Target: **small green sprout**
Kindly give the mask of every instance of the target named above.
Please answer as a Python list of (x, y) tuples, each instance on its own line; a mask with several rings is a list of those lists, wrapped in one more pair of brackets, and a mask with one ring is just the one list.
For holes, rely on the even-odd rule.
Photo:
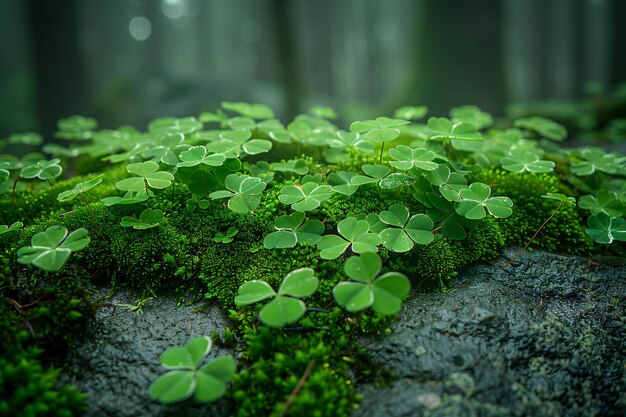
[(153, 228), (159, 226), (164, 216), (163, 210), (147, 208), (141, 212), (139, 218), (128, 216), (124, 216), (119, 224), (123, 227), (133, 227), (134, 229), (143, 230)]
[(178, 162), (177, 167), (191, 167), (203, 164), (209, 166), (222, 166), (227, 157), (224, 154), (216, 153), (209, 153), (205, 146), (194, 146), (185, 151), (181, 152), (179, 158), (181, 162)]
[(327, 185), (319, 185), (313, 182), (309, 182), (300, 186), (298, 185), (288, 185), (282, 188), (278, 197), (279, 201), (284, 204), (290, 205), (293, 210), (302, 212), (314, 210), (320, 206), (321, 202), (328, 200), (331, 196), (332, 191), (332, 187)]
[(53, 159), (49, 161), (41, 160), (28, 165), (24, 166), (21, 171), (21, 177), (27, 179), (37, 178), (44, 181), (52, 179), (60, 176), (62, 172), (62, 168), (59, 164), (60, 160), (58, 159)]
[(405, 145), (399, 145), (389, 150), (389, 156), (395, 160), (389, 162), (390, 165), (400, 170), (405, 171), (415, 167), (421, 170), (431, 171), (437, 168), (438, 164), (432, 161), (437, 156), (436, 153), (423, 148), (415, 148), (415, 149)]
[(272, 109), (268, 106), (263, 104), (254, 103), (238, 102), (222, 102), (220, 106), (226, 110), (241, 114), (242, 116), (247, 117), (254, 119), (271, 119), (274, 117), (274, 113)]
[(579, 199), (578, 206), (583, 209), (590, 210), (592, 215), (594, 215), (602, 212), (606, 214), (610, 217), (618, 217), (622, 215), (624, 211), (624, 206), (616, 192), (603, 189), (598, 192), (596, 196), (590, 195), (584, 195)]
[(395, 118), (403, 119), (408, 120), (418, 120), (422, 118), (427, 114), (429, 110), (427, 106), (404, 106), (395, 110), (394, 115)]
[(171, 186), (174, 177), (171, 173), (164, 171), (158, 171), (159, 167), (158, 163), (151, 161), (147, 161), (145, 162), (135, 163), (127, 165), (127, 170), (128, 172), (136, 175), (137, 177), (128, 178), (117, 182), (115, 186), (122, 191), (133, 192), (147, 192), (147, 187), (158, 189), (163, 189)]
[(461, 201), (456, 206), (456, 212), (461, 215), (469, 219), (482, 219), (486, 216), (485, 208), (493, 216), (499, 218), (505, 218), (511, 215), (513, 203), (508, 197), (490, 197), (491, 189), (488, 185), (481, 183), (473, 183), (467, 188), (460, 190)]
[(405, 275), (395, 272), (391, 272), (378, 276), (382, 266), (382, 260), (377, 253), (366, 252), (357, 257), (352, 257), (347, 260), (344, 266), (345, 273), (352, 281), (339, 282), (334, 288), (333, 292), (336, 302), (350, 312), (357, 312), (372, 307), (379, 315), (395, 315), (400, 309), (402, 302), (410, 293), (410, 282)]
[(316, 219), (312, 219), (305, 222), (305, 213), (296, 211), (290, 215), (285, 215), (275, 218), (274, 227), (278, 230), (271, 233), (265, 237), (263, 243), (265, 247), (269, 249), (278, 248), (288, 248), (296, 246), (297, 243), (313, 245), (317, 243), (321, 238), (325, 228), (322, 222)]
[(193, 338), (183, 347), (170, 348), (161, 354), (160, 359), (161, 365), (169, 371), (158, 378), (148, 387), (151, 398), (165, 404), (171, 404), (183, 401), (193, 396), (196, 401), (206, 403), (215, 401), (222, 397), (226, 390), (226, 383), (231, 380), (236, 370), (234, 359), (229, 355), (220, 356), (199, 367), (203, 359), (211, 351), (211, 338), (204, 336)]
[(434, 224), (431, 218), (424, 214), (418, 214), (414, 215), (409, 218), (409, 210), (404, 206), (400, 204), (393, 204), (389, 209), (384, 211), (379, 214), (379, 218), (387, 227), (379, 233), (384, 247), (395, 252), (405, 252), (410, 250), (414, 247), (414, 243), (421, 244), (427, 244), (433, 241), (434, 237), (432, 231)]
[(208, 196), (212, 199), (216, 199), (229, 198), (228, 204), (228, 208), (238, 213), (245, 214), (257, 208), (261, 200), (261, 194), (265, 189), (267, 184), (262, 181), (258, 178), (243, 174), (230, 174), (225, 179), (225, 185), (228, 190), (221, 190), (213, 192)]
[(23, 227), (23, 223), (19, 221), (17, 221), (10, 225), (0, 225), (0, 235), (14, 231), (19, 229)]
[(92, 189), (101, 183), (103, 179), (103, 173), (91, 179), (86, 181), (76, 184), (74, 188), (66, 191), (64, 191), (58, 194), (57, 199), (60, 202), (65, 202), (70, 201), (81, 195), (85, 200), (84, 193)]
[(311, 268), (302, 268), (290, 272), (284, 278), (277, 293), (273, 290), (271, 286), (264, 281), (256, 280), (249, 281), (240, 286), (234, 302), (238, 305), (252, 304), (270, 298), (274, 298), (260, 310), (259, 317), (262, 322), (271, 327), (283, 327), (299, 320), (306, 311), (306, 306), (301, 299), (309, 296), (317, 290), (319, 281)]
[(537, 132), (544, 137), (556, 141), (563, 141), (567, 135), (567, 131), (564, 126), (549, 119), (537, 116), (534, 116), (517, 119), (514, 123), (515, 127)]
[(541, 160), (537, 154), (532, 151), (526, 150), (514, 149), (509, 151), (508, 155), (500, 159), (500, 161), (502, 168), (508, 171), (521, 173), (525, 172), (542, 173), (552, 172), (556, 164), (552, 161), (546, 160)]
[(321, 238), (317, 245), (320, 250), (320, 256), (324, 259), (335, 259), (342, 255), (350, 246), (352, 251), (357, 253), (370, 252), (377, 252), (377, 246), (381, 244), (381, 239), (379, 235), (374, 233), (370, 233), (370, 228), (369, 223), (365, 220), (359, 220), (355, 217), (348, 217), (339, 222), (337, 226), (338, 231), (341, 236), (333, 235), (326, 235)]
[(31, 264), (45, 271), (52, 272), (58, 271), (62, 268), (72, 252), (78, 251), (87, 246), (90, 241), (87, 230), (83, 228), (79, 228), (68, 235), (68, 231), (65, 227), (59, 226), (50, 226), (45, 231), (37, 233), (31, 238), (31, 246), (22, 247), (17, 252), (18, 262), (24, 264)]
[(594, 239), (596, 243), (606, 244), (610, 244), (615, 240), (622, 241), (626, 241), (626, 220), (621, 217), (616, 217), (610, 216), (603, 212), (600, 212), (589, 217), (588, 222), (588, 229), (586, 229), (586, 233)]
[(238, 234), (239, 230), (235, 227), (231, 226), (227, 230), (225, 234), (219, 231), (216, 234), (213, 238), (213, 241), (217, 243), (222, 243), (226, 244), (232, 242), (234, 237)]

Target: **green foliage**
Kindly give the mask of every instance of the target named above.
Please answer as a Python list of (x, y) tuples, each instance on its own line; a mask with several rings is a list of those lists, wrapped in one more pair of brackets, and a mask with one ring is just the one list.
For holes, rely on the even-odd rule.
[(436, 155), (435, 153), (423, 148), (418, 148), (414, 149), (404, 145), (399, 145), (389, 150), (389, 156), (395, 160), (389, 162), (391, 166), (400, 170), (406, 171), (414, 167), (422, 170), (431, 171), (437, 168), (438, 166), (437, 162), (432, 162)]
[(612, 191), (602, 189), (598, 191), (597, 196), (589, 195), (585, 195), (580, 197), (578, 205), (581, 209), (590, 210), (592, 215), (600, 213), (604, 213), (609, 216), (620, 217), (624, 211), (624, 204), (619, 198), (618, 194)]
[(339, 222), (337, 226), (337, 230), (341, 236), (333, 235), (325, 235), (317, 244), (320, 251), (320, 257), (324, 259), (335, 259), (342, 255), (349, 247), (354, 253), (373, 252), (377, 252), (377, 248), (381, 243), (381, 239), (379, 235), (375, 233), (370, 233), (370, 227), (367, 220), (359, 220), (355, 217), (349, 217)]
[(263, 243), (267, 249), (280, 248), (288, 248), (296, 246), (297, 243), (313, 245), (319, 242), (325, 229), (323, 224), (320, 220), (313, 219), (305, 221), (305, 213), (296, 211), (290, 215), (285, 215), (277, 217), (273, 225), (277, 231), (271, 233), (264, 238)]
[(513, 149), (509, 152), (508, 156), (501, 158), (500, 163), (502, 164), (502, 168), (508, 171), (515, 172), (531, 172), (542, 173), (551, 172), (555, 166), (554, 162), (546, 160), (540, 160), (538, 155), (531, 151)]
[(75, 115), (58, 121), (57, 126), (58, 131), (55, 134), (56, 137), (68, 140), (86, 140), (91, 138), (93, 130), (97, 129), (97, 124), (96, 120), (92, 118), (87, 118), (79, 115)]
[(404, 106), (395, 110), (393, 117), (408, 120), (418, 120), (422, 118), (427, 114), (429, 110), (427, 106)]
[(226, 110), (238, 113), (245, 117), (248, 117), (254, 119), (270, 119), (274, 117), (273, 110), (266, 105), (256, 103), (236, 102), (222, 102), (220, 106)]
[(170, 371), (161, 376), (150, 385), (149, 393), (152, 398), (166, 404), (171, 404), (186, 400), (193, 395), (195, 400), (199, 402), (212, 402), (222, 397), (226, 390), (226, 383), (230, 381), (235, 373), (236, 367), (232, 356), (228, 355), (219, 357), (199, 367), (204, 357), (209, 354), (211, 347), (211, 339), (205, 336), (193, 338), (183, 347), (170, 348), (161, 354), (160, 359), (161, 365)]
[(135, 163), (127, 165), (127, 171), (132, 174), (135, 174), (137, 177), (128, 178), (117, 182), (115, 185), (119, 190), (130, 192), (147, 192), (147, 187), (158, 189), (163, 189), (169, 187), (174, 179), (174, 176), (168, 172), (162, 171), (158, 171), (159, 166), (156, 162), (150, 161)]
[(0, 225), (0, 235), (14, 231), (19, 229), (23, 227), (23, 223), (18, 221), (10, 225)]
[(229, 198), (228, 203), (228, 208), (238, 213), (245, 214), (257, 208), (261, 200), (261, 194), (265, 189), (267, 185), (261, 179), (247, 175), (237, 174), (229, 174), (225, 180), (225, 185), (228, 190), (222, 190), (213, 192), (208, 196), (212, 199), (216, 199)]
[(606, 153), (600, 148), (590, 147), (580, 149), (579, 155), (572, 159), (570, 166), (571, 171), (578, 176), (586, 176), (594, 174), (597, 171), (609, 174), (613, 174), (626, 175), (625, 159), (613, 153)]
[(620, 217), (611, 217), (603, 212), (598, 212), (597, 214), (593, 214), (588, 220), (588, 228), (586, 231), (597, 243), (606, 244), (610, 244), (615, 240), (622, 241), (626, 241), (626, 221)]
[(468, 188), (460, 190), (461, 201), (456, 206), (457, 213), (469, 219), (483, 219), (486, 215), (485, 208), (494, 217), (504, 218), (511, 215), (513, 203), (508, 197), (490, 197), (491, 193), (491, 189), (488, 185), (481, 183), (473, 183)]
[(302, 185), (289, 185), (282, 188), (278, 197), (279, 201), (284, 204), (290, 205), (292, 210), (303, 212), (314, 210), (319, 207), (322, 202), (327, 200), (331, 197), (332, 187), (325, 185), (319, 185), (313, 182), (308, 182)]
[(517, 127), (536, 132), (542, 136), (555, 141), (563, 141), (567, 135), (567, 131), (565, 127), (549, 119), (537, 116), (527, 117), (515, 120), (514, 125)]
[(412, 249), (415, 243), (420, 244), (429, 244), (433, 239), (433, 235), (432, 230), (434, 226), (433, 221), (426, 214), (416, 214), (410, 217), (409, 210), (404, 206), (400, 204), (394, 204), (387, 210), (383, 211), (378, 215), (378, 219), (371, 217), (368, 220), (373, 230), (372, 224), (377, 220), (382, 222), (384, 229), (379, 232), (382, 244), (386, 248), (395, 252), (406, 252)]
[(344, 267), (345, 274), (353, 281), (340, 282), (333, 290), (334, 297), (338, 304), (351, 312), (356, 312), (372, 307), (379, 315), (392, 315), (398, 313), (402, 302), (408, 295), (410, 291), (410, 283), (407, 277), (401, 273), (391, 272), (378, 276), (382, 266), (382, 261), (379, 255), (369, 252), (365, 252), (359, 257), (352, 257), (347, 260)]
[(72, 252), (78, 251), (86, 247), (90, 241), (87, 230), (83, 228), (77, 229), (68, 235), (68, 231), (65, 227), (59, 226), (50, 226), (45, 231), (36, 234), (32, 237), (30, 246), (20, 248), (17, 252), (18, 262), (24, 264), (31, 264), (43, 270), (50, 272), (54, 272), (58, 271), (62, 268)]
[(60, 176), (62, 172), (62, 168), (59, 164), (60, 160), (58, 159), (53, 159), (49, 161), (42, 160), (26, 165), (21, 171), (21, 176), (26, 179), (37, 178), (41, 180), (48, 180), (56, 178)]
[(133, 227), (134, 229), (143, 230), (148, 229), (159, 226), (163, 219), (164, 215), (163, 210), (147, 208), (140, 213), (139, 219), (131, 216), (124, 216), (119, 224), (123, 227)]
[(447, 140), (451, 139), (456, 140), (479, 141), (484, 139), (474, 124), (465, 122), (456, 123), (447, 118), (439, 117), (431, 117), (428, 121), (428, 128), (436, 134), (430, 136), (430, 140)]
[(409, 121), (400, 119), (393, 119), (385, 117), (379, 117), (374, 120), (354, 121), (350, 126), (350, 132), (365, 133), (364, 138), (376, 142), (386, 142), (397, 138), (400, 134), (398, 127), (411, 123)]
[(60, 202), (65, 202), (70, 201), (97, 186), (102, 183), (102, 179), (103, 173), (89, 180), (78, 183), (73, 187), (75, 188), (59, 193), (56, 199)]
[(217, 243), (229, 243), (233, 241), (234, 237), (238, 234), (239, 230), (232, 226), (227, 229), (227, 230), (225, 234), (221, 232), (218, 231), (215, 236), (214, 235), (213, 241)]

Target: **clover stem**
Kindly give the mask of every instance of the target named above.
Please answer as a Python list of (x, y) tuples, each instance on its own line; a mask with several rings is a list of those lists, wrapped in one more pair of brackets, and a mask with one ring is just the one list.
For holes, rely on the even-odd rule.
[(286, 401), (283, 409), (280, 415), (282, 417), (286, 415), (291, 405), (296, 398), (297, 394), (304, 385), (309, 376), (313, 369), (316, 363), (316, 359), (312, 359), (309, 363), (307, 367), (296, 385), (290, 394)]
[(563, 201), (560, 201), (556, 209), (542, 224), (537, 230), (531, 238), (515, 257), (508, 262), (498, 266), (502, 268), (509, 266), (513, 262), (520, 257), (536, 237), (545, 225), (554, 217), (563, 205)]
[(16, 201), (16, 187), (20, 177), (18, 176), (17, 176), (14, 181), (12, 189), (12, 203), (15, 207)]
[(382, 164), (383, 155), (384, 147), (385, 142), (383, 142), (385, 141), (381, 142), (381, 148), (380, 159), (379, 163)]
[(104, 238), (104, 236), (100, 227), (96, 220), (95, 215), (89, 202), (86, 198), (82, 191), (79, 192), (79, 193), (85, 202), (87, 206), (91, 216), (94, 224), (98, 230), (99, 234)]

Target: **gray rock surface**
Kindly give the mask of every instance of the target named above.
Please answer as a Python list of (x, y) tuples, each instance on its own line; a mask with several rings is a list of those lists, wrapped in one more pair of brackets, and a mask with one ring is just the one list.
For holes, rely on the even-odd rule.
[[(527, 251), (517, 262), (506, 268), (484, 265), (473, 266), (462, 272), (458, 284), (446, 294), (416, 295), (405, 303), (399, 320), (392, 325), (393, 332), (383, 338), (361, 340), (371, 352), (375, 362), (389, 369), (395, 377), (387, 386), (361, 385), (364, 400), (354, 413), (355, 417), (408, 416), (626, 416), (626, 314), (626, 272), (623, 263), (593, 265), (580, 258)], [(511, 249), (503, 255), (509, 259), (516, 254)]]
[[(89, 338), (77, 350), (65, 372), (62, 380), (72, 383), (88, 395), (88, 416), (98, 417), (193, 416), (201, 415), (224, 416), (231, 414), (227, 402), (223, 400), (210, 405), (196, 405), (191, 400), (175, 406), (165, 406), (151, 400), (147, 391), (152, 381), (165, 372), (159, 362), (159, 355), (169, 347), (184, 345), (192, 337), (203, 335), (210, 336), (214, 332), (222, 334), (226, 325), (226, 319), (217, 307), (211, 307), (203, 312), (193, 313), (195, 307), (177, 306), (176, 298), (163, 296), (146, 303), (141, 314), (120, 305), (133, 304), (138, 296), (123, 292), (106, 301), (110, 306), (101, 308)], [(213, 345), (209, 358), (231, 353)]]

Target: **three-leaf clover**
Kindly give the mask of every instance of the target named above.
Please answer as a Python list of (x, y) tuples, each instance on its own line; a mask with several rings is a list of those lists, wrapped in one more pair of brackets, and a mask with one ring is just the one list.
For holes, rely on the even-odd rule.
[(596, 171), (600, 171), (605, 173), (612, 174), (621, 173), (622, 175), (626, 175), (626, 170), (623, 164), (626, 159), (624, 158), (619, 158), (614, 154), (611, 153), (607, 154), (601, 148), (591, 147), (581, 149), (581, 157), (585, 160), (577, 162), (571, 162), (571, 171), (578, 176), (587, 176), (592, 174)]
[(313, 210), (320, 206), (321, 202), (328, 200), (331, 196), (332, 191), (332, 187), (327, 185), (319, 185), (314, 182), (308, 182), (302, 185), (288, 185), (282, 188), (278, 197), (279, 201), (287, 205), (291, 205), (292, 210), (304, 212)]
[(86, 140), (92, 137), (92, 131), (97, 128), (97, 124), (96, 120), (92, 118), (87, 118), (79, 115), (75, 115), (64, 119), (59, 120), (57, 124), (58, 131), (55, 133), (55, 137), (70, 140)]
[(428, 121), (428, 128), (436, 134), (431, 136), (431, 140), (445, 140), (449, 139), (458, 140), (479, 141), (484, 139), (474, 124), (466, 122), (455, 123), (447, 118), (441, 117), (431, 117)]
[(209, 153), (205, 146), (193, 146), (179, 155), (180, 162), (176, 163), (178, 167), (193, 167), (202, 164), (209, 166), (221, 166), (227, 158), (224, 154), (216, 153)]
[(370, 227), (367, 220), (359, 220), (355, 217), (348, 217), (339, 222), (337, 226), (338, 231), (341, 236), (333, 235), (326, 235), (321, 238), (317, 245), (320, 250), (320, 256), (324, 259), (336, 259), (342, 254), (351, 246), (352, 251), (356, 253), (371, 252), (377, 252), (377, 246), (381, 244), (381, 239), (379, 235), (375, 233), (370, 233)]
[(272, 148), (272, 142), (264, 139), (251, 139), (252, 135), (250, 130), (234, 130), (230, 131), (225, 131), (219, 134), (219, 140), (208, 144), (206, 146), (207, 151), (223, 154), (228, 157), (239, 157), (242, 152), (249, 155), (255, 155), (267, 152)]
[(275, 219), (274, 226), (277, 230), (271, 233), (265, 237), (263, 243), (265, 247), (269, 249), (276, 248), (288, 248), (296, 246), (297, 243), (315, 245), (321, 238), (325, 228), (322, 222), (316, 219), (312, 219), (305, 222), (305, 213), (297, 211), (289, 215), (280, 216)]
[(79, 228), (68, 235), (68, 230), (63, 226), (49, 226), (45, 231), (37, 233), (31, 238), (31, 246), (22, 247), (17, 252), (18, 262), (24, 264), (31, 264), (43, 270), (51, 272), (59, 271), (64, 265), (71, 253), (82, 249), (87, 246), (90, 241), (87, 230), (83, 228)]
[(456, 172), (452, 172), (448, 166), (441, 164), (436, 169), (427, 173), (426, 176), (427, 181), (434, 186), (438, 187), (439, 191), (444, 198), (449, 201), (460, 201), (461, 198), (459, 193), (461, 189), (467, 188), (467, 181), (462, 173)]
[(415, 179), (411, 176), (403, 173), (391, 173), (391, 169), (387, 166), (378, 164), (374, 165), (370, 164), (364, 164), (361, 169), (366, 175), (358, 174), (352, 177), (351, 182), (352, 185), (362, 185), (374, 183), (378, 183), (378, 186), (383, 189), (391, 189), (396, 188), (402, 185), (408, 184)]
[(175, 166), (179, 162), (178, 153), (183, 150), (188, 149), (188, 145), (183, 144), (185, 137), (182, 133), (168, 133), (161, 133), (152, 143), (146, 145), (148, 148), (143, 151), (142, 156), (145, 159), (149, 159), (155, 162), (162, 162), (166, 164)]
[(75, 185), (73, 189), (67, 190), (62, 192), (58, 194), (57, 199), (60, 202), (65, 202), (69, 201), (99, 185), (102, 181), (103, 174), (101, 174), (89, 180), (81, 182)]
[(17, 221), (10, 225), (0, 225), (0, 235), (14, 231), (19, 229), (23, 227), (23, 223), (19, 221)]
[(211, 350), (211, 338), (204, 336), (193, 338), (183, 347), (170, 348), (161, 354), (160, 359), (161, 365), (170, 371), (157, 378), (149, 387), (150, 397), (165, 404), (172, 404), (188, 399), (193, 395), (196, 401), (206, 403), (214, 401), (222, 397), (226, 390), (226, 383), (231, 380), (237, 367), (231, 355), (226, 355), (218, 357), (200, 367), (199, 366), (203, 359)]
[(588, 228), (586, 231), (597, 243), (608, 244), (612, 243), (613, 240), (626, 241), (626, 222), (623, 218), (610, 216), (603, 212), (600, 212), (589, 217), (588, 222)]
[(277, 293), (266, 281), (256, 280), (249, 281), (240, 286), (234, 302), (238, 305), (245, 305), (255, 303), (270, 298), (274, 298), (260, 310), (259, 317), (262, 322), (271, 327), (281, 327), (298, 321), (306, 311), (306, 306), (301, 298), (308, 297), (317, 290), (319, 281), (311, 268), (302, 268), (290, 272), (284, 278)]
[(121, 180), (116, 183), (116, 188), (117, 188), (123, 191), (134, 192), (146, 192), (147, 187), (158, 189), (163, 189), (169, 187), (174, 179), (174, 177), (171, 173), (164, 171), (158, 171), (159, 167), (159, 164), (153, 161), (147, 161), (145, 162), (135, 163), (127, 165), (127, 171), (138, 176)]
[(407, 120), (417, 120), (423, 118), (427, 114), (429, 110), (427, 106), (404, 106), (396, 109), (394, 113), (394, 117)]
[(339, 282), (332, 291), (336, 302), (350, 312), (357, 312), (372, 307), (379, 315), (392, 315), (398, 312), (404, 299), (408, 296), (410, 289), (410, 282), (405, 275), (395, 272), (389, 272), (378, 277), (382, 266), (382, 261), (377, 253), (366, 252), (357, 257), (352, 257), (347, 260), (344, 266), (345, 273), (352, 281)]
[(49, 161), (41, 160), (28, 165), (24, 166), (21, 171), (21, 177), (28, 179), (31, 179), (36, 177), (42, 180), (49, 180), (60, 176), (62, 172), (62, 168), (59, 164), (60, 160), (58, 159), (53, 159)]
[(409, 210), (404, 206), (400, 204), (393, 204), (389, 209), (384, 211), (379, 214), (379, 220), (388, 227), (379, 233), (382, 243), (384, 247), (395, 252), (405, 252), (410, 250), (414, 247), (414, 243), (423, 244), (431, 243), (434, 238), (432, 231), (434, 224), (431, 218), (424, 214), (418, 214), (414, 215), (409, 218)]
[(307, 167), (306, 162), (302, 159), (297, 159), (295, 160), (290, 160), (286, 162), (272, 164), (275, 171), (288, 173), (291, 174), (296, 174), (301, 176), (305, 175), (309, 172), (309, 168)]
[(464, 105), (466, 106), (455, 107), (450, 110), (450, 116), (453, 123), (459, 123), (464, 122), (472, 124), (478, 129), (482, 129), (491, 126), (493, 123), (493, 117), (488, 113), (484, 112), (474, 105)]
[(128, 216), (124, 216), (119, 224), (123, 227), (133, 227), (134, 229), (143, 230), (152, 228), (157, 226), (162, 222), (164, 215), (163, 210), (147, 208), (141, 212), (139, 218)]
[(328, 184), (332, 186), (333, 190), (342, 194), (349, 196), (353, 194), (358, 190), (359, 186), (352, 184), (352, 180), (357, 174), (347, 171), (340, 171), (329, 174), (328, 179)]
[(436, 162), (432, 162), (436, 156), (435, 152), (422, 148), (417, 148), (415, 149), (405, 145), (399, 145), (389, 150), (389, 156), (395, 160), (389, 162), (390, 165), (400, 170), (406, 171), (414, 167), (418, 168), (422, 170), (431, 171), (437, 168), (438, 164)]
[(222, 102), (221, 105), (224, 109), (241, 114), (243, 116), (248, 117), (254, 119), (270, 119), (274, 117), (274, 113), (272, 109), (268, 106), (263, 104), (242, 102)]
[(488, 185), (481, 183), (473, 183), (467, 188), (463, 189), (459, 192), (462, 200), (456, 206), (456, 212), (461, 215), (469, 219), (481, 219), (486, 216), (485, 207), (493, 217), (503, 218), (509, 217), (512, 213), (513, 202), (507, 197), (490, 197), (491, 189)]
[(514, 126), (539, 133), (543, 137), (557, 141), (561, 141), (565, 139), (567, 135), (567, 131), (564, 126), (549, 119), (537, 116), (536, 116), (517, 119), (514, 123)]
[(242, 174), (230, 174), (225, 179), (224, 184), (228, 190), (221, 190), (210, 193), (209, 196), (212, 199), (216, 199), (229, 198), (228, 204), (228, 208), (238, 213), (245, 214), (257, 208), (261, 200), (261, 194), (265, 189), (267, 185), (261, 179)]
[(590, 195), (585, 195), (580, 198), (578, 204), (580, 208), (590, 210), (593, 215), (602, 212), (612, 217), (618, 217), (622, 215), (624, 210), (624, 207), (618, 196), (615, 192), (603, 189), (598, 192), (596, 196)]
[(385, 117), (379, 117), (374, 120), (355, 121), (350, 126), (350, 132), (365, 133), (365, 138), (375, 142), (383, 142), (395, 139), (399, 136), (400, 132), (397, 128), (403, 125), (409, 124), (409, 121), (400, 119), (393, 119)]
[(553, 161), (545, 160), (541, 160), (537, 154), (529, 150), (514, 149), (509, 152), (508, 156), (501, 158), (500, 161), (503, 169), (513, 172), (526, 172), (545, 173), (553, 171), (555, 164)]
[(231, 226), (227, 230), (225, 234), (219, 231), (216, 234), (213, 239), (214, 242), (219, 243), (224, 243), (226, 244), (232, 242), (234, 237), (238, 234), (239, 230), (235, 227)]

